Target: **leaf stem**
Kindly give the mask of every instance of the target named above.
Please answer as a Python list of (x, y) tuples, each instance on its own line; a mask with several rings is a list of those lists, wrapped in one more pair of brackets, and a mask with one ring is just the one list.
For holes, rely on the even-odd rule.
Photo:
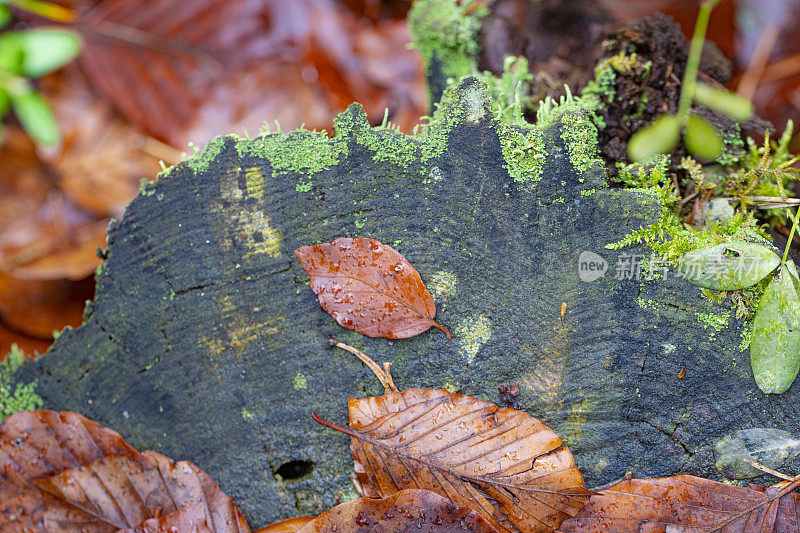
[(782, 264), (786, 263), (793, 238), (798, 226), (798, 222), (800, 219), (800, 208), (799, 206), (793, 218), (791, 215), (791, 212), (787, 209), (789, 217), (793, 219), (793, 223), (785, 248), (782, 260)]
[(331, 338), (328, 342), (332, 345), (343, 349), (355, 355), (371, 369), (384, 387), (387, 393), (388, 391), (398, 392), (398, 389), (393, 381), (390, 371), (391, 363), (384, 363), (384, 367), (383, 369), (373, 360), (368, 356), (357, 349)]
[(689, 112), (694, 95), (704, 39), (706, 34), (711, 12), (716, 5), (721, 0), (707, 0), (701, 5), (694, 31), (682, 83), (682, 87), (677, 115), (684, 127), (688, 121)]

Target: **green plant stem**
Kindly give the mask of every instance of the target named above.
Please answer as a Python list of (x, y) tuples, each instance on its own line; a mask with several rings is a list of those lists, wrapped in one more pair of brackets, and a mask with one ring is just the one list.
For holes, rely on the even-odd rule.
[(721, 0), (707, 0), (701, 5), (693, 35), (687, 60), (686, 68), (682, 83), (682, 87), (677, 116), (683, 126), (687, 124), (691, 105), (694, 95), (704, 39), (706, 34), (711, 12), (716, 5)]
[(800, 206), (793, 217), (791, 216), (791, 212), (787, 210), (789, 217), (793, 219), (793, 223), (788, 239), (784, 252), (782, 260), (782, 264), (786, 263), (793, 238), (798, 226), (798, 222), (800, 219)]

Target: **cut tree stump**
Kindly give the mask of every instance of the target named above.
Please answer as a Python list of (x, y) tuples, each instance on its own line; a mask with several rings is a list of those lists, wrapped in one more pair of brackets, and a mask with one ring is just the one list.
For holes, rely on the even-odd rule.
[[(575, 134), (591, 125), (575, 110), (564, 109), (546, 129), (499, 126), (480, 82), (468, 77), (451, 94), (425, 135), (409, 137), (387, 128), (370, 128), (361, 106), (353, 105), (337, 119), (338, 136), (330, 138), (309, 132), (265, 135), (249, 141), (227, 136), (211, 143), (204, 153), (170, 170), (129, 205), (123, 220), (109, 227), (108, 256), (99, 275), (96, 301), (88, 306), (84, 326), (63, 332), (47, 355), (21, 368), (15, 376), (21, 382), (34, 381), (47, 409), (76, 411), (120, 432), (133, 446), (192, 461), (213, 476), (255, 528), (291, 515), (316, 514), (353, 495), (348, 438), (313, 423), (311, 412), (344, 425), (347, 398), (382, 394), (378, 380), (352, 354), (328, 346), (330, 337), (359, 348), (378, 362), (390, 361), (397, 387), (442, 387), (498, 402), (498, 383), (519, 383), (518, 404), (564, 437), (590, 487), (611, 481), (631, 470), (636, 477), (666, 476), (681, 472), (721, 479), (714, 466), (713, 445), (733, 430), (765, 427), (798, 433), (799, 384), (784, 394), (768, 398), (754, 386), (747, 350), (742, 351), (743, 323), (733, 315), (730, 298), (716, 304), (672, 273), (654, 280), (625, 279), (624, 262), (634, 254), (649, 257), (649, 249), (637, 247), (611, 251), (603, 247), (659, 219), (658, 201), (644, 192), (608, 189), (600, 162), (583, 156)], [(436, 328), (408, 340), (371, 339), (342, 328), (321, 308), (293, 251), (299, 246), (331, 241), (340, 236), (375, 238), (394, 247), (414, 265), (437, 302), (437, 320), (454, 332), (451, 342)], [(578, 258), (586, 251), (602, 256), (608, 270), (595, 281), (581, 281)], [(539, 135), (540, 145), (515, 146), (513, 132)], [(796, 460), (785, 468), (800, 474)]]

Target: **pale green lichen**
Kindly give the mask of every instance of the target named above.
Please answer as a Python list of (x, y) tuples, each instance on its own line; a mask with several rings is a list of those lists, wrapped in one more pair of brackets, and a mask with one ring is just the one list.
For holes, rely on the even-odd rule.
[(21, 365), (25, 358), (24, 353), (15, 342), (11, 347), (11, 351), (6, 355), (4, 360), (0, 365), (0, 423), (15, 412), (40, 409), (43, 405), (43, 399), (35, 392), (36, 382), (21, 384), (15, 382), (13, 375), (17, 368)]
[(293, 388), (296, 390), (302, 390), (307, 389), (307, 378), (303, 373), (298, 371), (293, 381)]
[(245, 408), (241, 408), (241, 415), (244, 420), (248, 421), (248, 422), (253, 420), (254, 416), (252, 412)]
[(455, 275), (446, 271), (437, 271), (431, 276), (431, 280), (428, 286), (434, 298), (438, 302), (442, 302), (447, 300), (452, 293), (456, 285), (457, 279)]
[(473, 363), (480, 349), (491, 337), (491, 321), (484, 315), (479, 315), (466, 318), (459, 323), (454, 332), (459, 345), (459, 349), (461, 353), (466, 359), (469, 364)]

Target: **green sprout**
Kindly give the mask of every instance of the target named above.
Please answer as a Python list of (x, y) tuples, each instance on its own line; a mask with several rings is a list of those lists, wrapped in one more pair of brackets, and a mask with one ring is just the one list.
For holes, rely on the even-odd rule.
[(723, 149), (723, 142), (720, 134), (716, 127), (703, 117), (691, 113), (691, 104), (695, 102), (729, 116), (738, 121), (746, 120), (752, 115), (753, 109), (752, 103), (738, 95), (697, 82), (697, 78), (703, 44), (711, 12), (720, 0), (706, 0), (701, 6), (691, 43), (683, 79), (678, 111), (674, 114), (662, 115), (652, 123), (633, 134), (628, 143), (628, 155), (632, 161), (647, 160), (660, 153), (668, 153), (674, 149), (682, 134), (687, 149), (698, 158), (704, 160), (712, 160), (719, 156)]
[[(53, 113), (43, 97), (33, 87), (32, 80), (56, 70), (74, 59), (80, 51), (82, 44), (80, 37), (73, 31), (55, 28), (39, 28), (22, 31), (11, 31), (0, 34), (0, 119), (11, 109), (24, 129), (36, 143), (42, 146), (54, 146), (60, 144), (60, 133)], [(4, 27), (11, 21), (12, 13), (7, 5), (12, 5), (50, 19), (62, 22), (70, 21), (74, 16), (71, 11), (57, 5), (35, 0), (0, 0), (0, 28)]]

